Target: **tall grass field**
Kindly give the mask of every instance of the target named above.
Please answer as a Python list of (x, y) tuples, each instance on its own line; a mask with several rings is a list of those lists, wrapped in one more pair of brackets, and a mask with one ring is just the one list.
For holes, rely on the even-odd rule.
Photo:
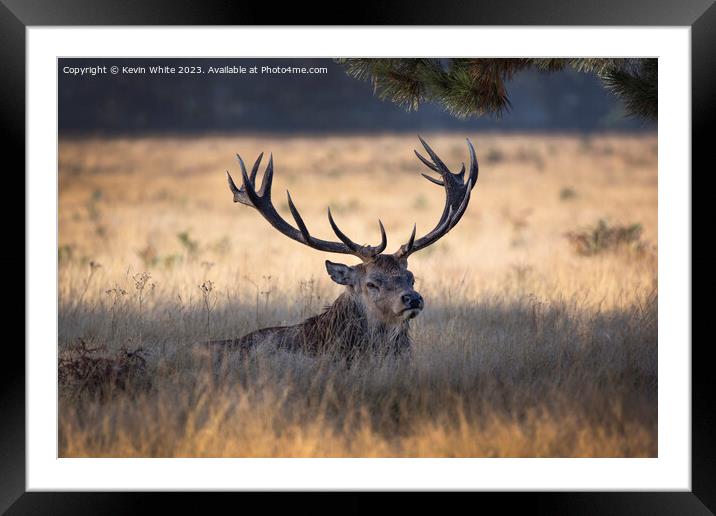
[(197, 343), (210, 339), (237, 337), (261, 327), (296, 323), (320, 312), (342, 292), (325, 272), (325, 259), (355, 265), (356, 258), (317, 252), (279, 235), (254, 209), (232, 202), (224, 170), (240, 178), (235, 152), (251, 163), (261, 151), (274, 153), (274, 204), (287, 220), (292, 220), (283, 193), (287, 188), (314, 236), (335, 241), (325, 215), (329, 204), (338, 225), (359, 243), (378, 243), (378, 217), (387, 228), (389, 253), (406, 241), (415, 222), (420, 236), (432, 228), (443, 210), (444, 191), (418, 174), (427, 171), (411, 152), (420, 145), (415, 135), (269, 137), (236, 135), (198, 137), (62, 138), (59, 149), (58, 343), (59, 451), (61, 457), (657, 457), (657, 143), (655, 135), (608, 134), (595, 136), (442, 133), (422, 135), (453, 171), (469, 160), (465, 136), (475, 144), (481, 173), (462, 222), (436, 244), (411, 256), (409, 265), (426, 307), (411, 323), (413, 350), (411, 358), (368, 356), (348, 364), (335, 357), (257, 350), (246, 360), (230, 360), (217, 378)]

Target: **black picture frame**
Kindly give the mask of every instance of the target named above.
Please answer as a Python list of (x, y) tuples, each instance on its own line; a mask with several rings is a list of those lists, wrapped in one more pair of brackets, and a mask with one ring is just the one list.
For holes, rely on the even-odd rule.
[[(709, 151), (708, 125), (714, 119), (716, 82), (716, 11), (713, 0), (602, 0), (598, 2), (559, 0), (536, 2), (513, 0), (470, 2), (447, 0), (436, 2), (421, 0), (385, 2), (362, 1), (360, 9), (343, 14), (317, 5), (240, 2), (175, 0), (0, 0), (0, 85), (1, 142), (5, 144), (4, 158), (13, 157), (15, 165), (3, 175), (5, 198), (3, 206), (6, 231), (18, 233), (16, 249), (0, 254), (10, 284), (5, 287), (20, 293), (20, 268), (27, 274), (25, 251), (19, 253), (19, 241), (25, 239), (25, 227), (12, 223), (20, 209), (13, 201), (23, 202), (28, 193), (19, 174), (8, 171), (25, 169), (25, 28), (47, 25), (278, 25), (287, 24), (328, 25), (559, 25), (690, 26), (691, 34), (692, 136), (692, 169), (707, 158)], [(692, 488), (691, 492), (477, 493), (481, 504), (487, 501), (498, 503), (501, 511), (519, 509), (548, 514), (711, 514), (716, 511), (716, 472), (714, 384), (706, 343), (702, 341), (692, 347)], [(17, 339), (6, 339), (1, 359), (0, 422), (0, 510), (12, 514), (126, 513), (148, 511), (159, 497), (165, 511), (175, 502), (184, 509), (201, 508), (203, 513), (210, 509), (207, 494), (174, 496), (169, 503), (167, 494), (135, 493), (25, 493), (25, 354)], [(340, 500), (342, 510), (371, 509), (375, 502), (361, 498), (349, 503)], [(423, 495), (413, 495), (410, 501), (425, 508)], [(223, 505), (234, 493), (218, 497)], [(15, 309), (24, 311), (25, 304), (16, 302)], [(13, 320), (7, 312), (6, 327)], [(54, 289), (48, 285), (48, 295), (54, 295)], [(689, 346), (691, 342), (669, 344)], [(18, 183), (9, 186), (12, 177)], [(358, 495), (348, 494), (352, 501)]]

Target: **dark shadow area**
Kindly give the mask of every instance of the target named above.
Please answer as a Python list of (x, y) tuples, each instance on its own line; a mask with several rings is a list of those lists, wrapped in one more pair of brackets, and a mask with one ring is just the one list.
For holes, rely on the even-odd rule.
[[(348, 436), (366, 426), (383, 439), (412, 439), (417, 429), (433, 424), (447, 432), (490, 432), (493, 425), (522, 439), (531, 434), (536, 443), (549, 441), (534, 454), (556, 456), (655, 456), (657, 419), (657, 304), (655, 298), (642, 307), (588, 313), (562, 303), (539, 307), (530, 301), (451, 306), (437, 305), (415, 326), (413, 357), (365, 356), (349, 362), (325, 355), (317, 356), (259, 348), (251, 356), (228, 361), (218, 383), (205, 356), (196, 352), (205, 335), (205, 315), (199, 307), (184, 309), (182, 328), (166, 324), (168, 306), (144, 314), (142, 375), (147, 371), (150, 381), (141, 384), (140, 391), (119, 386), (109, 400), (65, 387), (62, 405), (86, 433), (103, 431), (92, 427), (92, 419), (112, 413), (113, 432), (123, 433), (122, 426), (165, 425), (169, 434), (182, 428), (187, 419), (196, 424), (213, 413), (212, 404), (241, 401), (244, 419), (270, 415), (268, 430), (279, 440), (286, 428), (310, 427), (319, 421), (337, 435)], [(122, 315), (126, 334), (116, 335), (114, 344), (107, 345), (106, 323), (113, 315), (98, 309), (80, 323), (60, 307), (60, 350), (81, 339), (108, 350), (136, 344), (137, 313), (130, 311)], [(288, 307), (253, 318), (253, 307), (238, 304), (219, 308), (213, 315), (215, 336), (234, 337), (261, 326), (297, 320)], [(145, 406), (172, 407), (172, 421), (161, 422), (142, 412)], [(528, 443), (517, 449), (506, 443), (507, 455), (530, 456)], [(493, 443), (479, 453), (500, 455), (500, 443)], [(464, 447), (483, 450), (480, 440)], [(111, 450), (111, 439), (97, 437)], [(207, 414), (196, 416), (197, 406)]]

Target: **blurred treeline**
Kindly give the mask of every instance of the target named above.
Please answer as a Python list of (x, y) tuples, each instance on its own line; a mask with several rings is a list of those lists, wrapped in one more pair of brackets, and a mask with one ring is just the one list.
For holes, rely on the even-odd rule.
[[(371, 85), (348, 76), (343, 67), (330, 59), (100, 59), (81, 59), (60, 59), (58, 64), (59, 130), (61, 134), (129, 134), (239, 132), (294, 133), (363, 133), (377, 131), (402, 131), (477, 130), (552, 132), (592, 132), (622, 130), (653, 130), (656, 125), (626, 116), (621, 103), (594, 75), (567, 70), (551, 73), (528, 71), (517, 74), (508, 86), (512, 108), (498, 119), (488, 116), (463, 120), (455, 118), (437, 105), (425, 104), (417, 111), (411, 112), (374, 96)], [(61, 73), (64, 66), (104, 66), (151, 66), (156, 65), (217, 67), (231, 65), (250, 67), (256, 65), (311, 67), (326, 66), (329, 73), (312, 75), (260, 74), (235, 74), (199, 75), (105, 74), (83, 77)]]

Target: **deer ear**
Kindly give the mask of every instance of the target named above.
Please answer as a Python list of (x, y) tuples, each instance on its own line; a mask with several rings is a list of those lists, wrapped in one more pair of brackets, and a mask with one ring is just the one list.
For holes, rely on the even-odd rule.
[(343, 285), (354, 285), (355, 272), (354, 268), (343, 264), (333, 262), (326, 260), (325, 264), (329, 275), (334, 282)]

